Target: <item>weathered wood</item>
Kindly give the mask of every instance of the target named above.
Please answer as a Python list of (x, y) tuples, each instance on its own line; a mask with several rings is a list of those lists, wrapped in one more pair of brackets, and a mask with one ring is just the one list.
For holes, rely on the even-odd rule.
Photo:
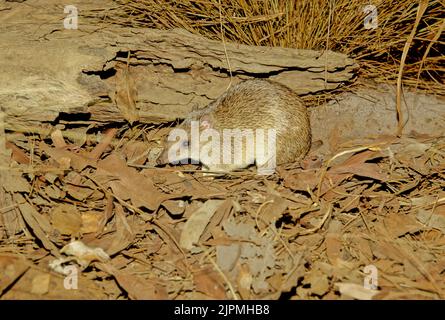
[[(343, 83), (353, 80), (357, 64), (345, 55), (329, 51), (322, 52), (281, 48), (257, 47), (227, 43), (225, 48), (222, 42), (209, 40), (178, 29), (169, 31), (127, 28), (114, 25), (104, 26), (93, 26), (87, 18), (79, 19), (79, 30), (64, 30), (62, 22), (66, 14), (57, 1), (34, 0), (31, 7), (21, 3), (6, 3), (9, 9), (0, 10), (0, 108), (5, 112), (6, 129), (26, 131), (26, 127), (54, 120), (62, 114), (84, 114), (86, 119), (100, 122), (125, 121), (123, 114), (130, 114), (132, 119), (150, 123), (160, 123), (183, 117), (195, 106), (203, 107), (226, 90), (230, 83), (230, 70), (233, 76), (232, 83), (251, 77), (265, 77), (284, 83), (300, 94), (305, 94), (338, 88)], [(128, 93), (138, 92), (136, 96), (126, 96), (126, 92), (116, 92), (116, 88), (127, 88), (121, 76), (122, 69), (136, 88), (128, 88)], [(105, 8), (111, 5), (110, 1), (102, 0), (103, 6), (95, 1), (93, 6)], [(126, 101), (137, 109), (130, 112), (121, 104)], [(86, 8), (91, 9), (92, 4), (79, 2), (79, 11)]]

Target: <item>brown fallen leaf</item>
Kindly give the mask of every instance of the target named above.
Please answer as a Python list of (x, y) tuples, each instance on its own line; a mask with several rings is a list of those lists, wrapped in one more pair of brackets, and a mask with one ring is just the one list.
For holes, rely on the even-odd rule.
[[(77, 240), (78, 241), (72, 241), (61, 249), (60, 252), (68, 256), (72, 256), (75, 261), (83, 268), (85, 268), (89, 266), (91, 262), (95, 261), (106, 262), (110, 260), (109, 256), (102, 248), (89, 246), (85, 244), (81, 241)], [(64, 263), (67, 258), (63, 258), (51, 262), (50, 266), (57, 266), (59, 262)]]
[(340, 294), (345, 295), (355, 299), (362, 300), (372, 300), (373, 297), (379, 293), (379, 291), (377, 290), (368, 289), (360, 285), (352, 283), (336, 283), (335, 285), (339, 288)]
[(89, 233), (97, 233), (101, 231), (102, 229), (102, 225), (101, 225), (103, 218), (103, 212), (89, 211), (81, 213), (81, 215), (82, 225), (80, 230), (82, 234)]
[(324, 274), (319, 270), (311, 270), (311, 271), (307, 273), (304, 277), (303, 282), (303, 284), (310, 285), (310, 292), (315, 295), (322, 296), (328, 292), (329, 288), (329, 281), (327, 277), (328, 276)]
[(338, 174), (347, 173), (351, 173), (359, 176), (368, 177), (381, 181), (385, 181), (388, 177), (382, 173), (383, 171), (377, 164), (373, 163), (366, 163), (366, 161), (374, 159), (381, 156), (380, 152), (376, 152), (368, 150), (366, 150), (352, 156), (348, 159), (342, 163), (334, 165), (329, 169), (329, 173), (334, 173)]
[(276, 220), (282, 216), (287, 209), (289, 205), (289, 201), (277, 195), (269, 194), (265, 200), (263, 209), (259, 213), (258, 220), (262, 221), (265, 225), (263, 227), (269, 226), (270, 224), (275, 223)]
[(24, 151), (11, 142), (7, 141), (6, 140), (5, 147), (6, 145), (6, 149), (10, 149), (12, 152), (12, 154), (11, 155), (13, 160), (20, 164), (24, 164), (29, 165), (31, 162), (30, 158), (28, 157)]
[(89, 198), (94, 194), (94, 190), (90, 187), (89, 186), (81, 185), (66, 184), (64, 190), (65, 192), (73, 198), (79, 201), (83, 201)]
[(139, 300), (164, 300), (168, 298), (167, 290), (166, 290), (165, 286), (153, 280), (146, 279), (136, 275), (130, 273), (126, 271), (122, 271), (118, 270), (111, 265), (102, 263), (98, 263), (97, 266), (101, 269), (110, 274), (114, 276), (116, 280), (123, 289), (127, 292), (130, 299)]
[(185, 210), (185, 204), (183, 200), (167, 200), (163, 202), (162, 205), (172, 216), (178, 216), (183, 214)]
[(131, 199), (132, 204), (137, 207), (144, 207), (150, 210), (156, 210), (163, 201), (176, 197), (178, 195), (168, 195), (160, 192), (155, 188), (152, 180), (126, 165), (125, 161), (115, 154), (111, 154), (103, 160), (99, 161), (97, 166), (98, 170), (94, 174), (95, 178), (103, 184), (111, 187), (116, 196), (123, 200)]
[(121, 205), (117, 203), (115, 206), (115, 228), (116, 228), (114, 232), (108, 232), (104, 235), (99, 238), (93, 239), (87, 243), (91, 245), (103, 248), (110, 256), (114, 255), (119, 252), (126, 248), (131, 244), (134, 239), (134, 233), (132, 229), (127, 221), (124, 211)]
[[(147, 159), (147, 156), (150, 150), (150, 146), (148, 143), (141, 141), (129, 141), (128, 143), (123, 146), (123, 150), (122, 151), (126, 158), (128, 163), (134, 164), (137, 165), (143, 165)], [(150, 141), (149, 137), (147, 140)]]
[(17, 280), (1, 298), (5, 300), (40, 300), (44, 299), (57, 300), (94, 300), (107, 299), (109, 297), (104, 291), (102, 286), (97, 285), (89, 280), (80, 273), (78, 274), (77, 287), (75, 290), (67, 290), (65, 283), (65, 277), (49, 273), (48, 269), (40, 267), (31, 267)]
[(201, 242), (207, 241), (209, 238), (214, 237), (214, 232), (218, 225), (219, 225), (224, 222), (225, 219), (227, 219), (234, 206), (234, 202), (230, 199), (226, 199), (218, 208), (215, 213), (211, 218), (209, 222), (202, 233), (200, 239)]
[(49, 273), (40, 273), (36, 275), (35, 275), (32, 280), (30, 292), (37, 295), (45, 295), (49, 291), (51, 276)]
[(332, 233), (328, 233), (328, 234), (325, 241), (326, 247), (326, 252), (328, 259), (331, 264), (335, 266), (339, 266), (341, 260), (342, 244), (338, 234)]
[(29, 269), (28, 265), (24, 259), (20, 257), (11, 255), (0, 255), (0, 274), (2, 275), (0, 278), (0, 298), (7, 288), (13, 283)]
[(208, 269), (200, 270), (194, 273), (193, 279), (195, 284), (196, 290), (201, 292), (215, 299), (227, 299), (225, 288), (220, 275), (215, 271), (210, 268), (206, 268)]
[(413, 234), (423, 229), (422, 225), (418, 222), (416, 220), (413, 216), (409, 215), (401, 214), (393, 214), (384, 219), (384, 223), (388, 231), (393, 237), (395, 239), (409, 233)]
[(63, 148), (67, 147), (67, 145), (65, 141), (62, 133), (60, 129), (55, 129), (51, 134), (51, 139), (53, 143), (56, 148)]
[(36, 209), (28, 203), (25, 200), (20, 194), (14, 194), (14, 201), (21, 204), (19, 204), (19, 208), (23, 218), (28, 226), (32, 229), (34, 234), (41, 242), (44, 247), (51, 252), (54, 256), (59, 257), (61, 256), (56, 246), (48, 239), (47, 234), (49, 234), (51, 230), (50, 224), (43, 215), (36, 211)]
[(444, 235), (445, 233), (445, 205), (440, 205), (435, 208), (434, 214), (430, 211), (432, 210), (419, 209), (416, 215), (416, 217), (420, 222), (424, 224), (428, 227), (434, 228), (440, 230)]
[(180, 246), (185, 249), (190, 250), (198, 243), (201, 236), (212, 217), (218, 208), (225, 201), (221, 200), (207, 200), (198, 210), (194, 212), (190, 218), (188, 219), (183, 228), (180, 239)]
[(70, 235), (75, 236), (80, 234), (82, 223), (82, 218), (76, 207), (71, 205), (66, 204), (62, 204), (54, 207), (50, 214), (52, 226), (62, 234), (65, 235)]
[(27, 193), (30, 192), (30, 185), (27, 181), (19, 172), (15, 171), (10, 171), (6, 174), (2, 175), (1, 187), (6, 191), (12, 193), (19, 192), (23, 192)]
[(319, 178), (317, 175), (315, 170), (301, 171), (303, 170), (294, 170), (288, 171), (283, 169), (279, 167), (277, 170), (278, 174), (283, 178), (285, 187), (290, 188), (294, 190), (304, 191), (311, 190), (315, 189), (319, 182)]
[(91, 159), (98, 160), (106, 149), (108, 148), (117, 132), (119, 130), (115, 128), (111, 128), (106, 131), (103, 138), (102, 139), (94, 148), (90, 153), (89, 156)]
[(84, 155), (80, 155), (72, 152), (68, 150), (57, 148), (52, 148), (46, 144), (42, 140), (39, 145), (39, 148), (43, 151), (50, 157), (54, 159), (61, 167), (65, 169), (72, 168), (79, 172), (83, 170), (86, 166), (96, 167), (96, 162)]
[[(242, 264), (240, 267), (239, 273), (237, 278), (238, 288), (238, 289), (243, 300), (247, 300), (251, 298), (251, 288), (253, 280), (253, 277), (247, 264)], [(280, 286), (276, 286), (277, 289)], [(278, 277), (276, 278), (280, 278), (282, 277)]]

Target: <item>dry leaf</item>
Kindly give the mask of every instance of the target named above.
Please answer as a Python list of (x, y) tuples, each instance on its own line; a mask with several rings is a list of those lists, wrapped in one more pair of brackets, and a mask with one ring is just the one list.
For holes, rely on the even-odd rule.
[(326, 274), (324, 274), (318, 270), (312, 270), (312, 271), (305, 275), (303, 281), (304, 284), (306, 284), (310, 285), (310, 292), (315, 295), (322, 296), (328, 292), (329, 288), (329, 281)]
[(78, 263), (81, 267), (85, 268), (93, 261), (99, 261), (104, 262), (109, 261), (110, 258), (106, 252), (101, 248), (93, 248), (86, 245), (80, 241), (73, 241), (63, 247), (60, 252), (65, 254), (69, 256), (73, 256)]
[(94, 160), (92, 160), (87, 157), (82, 155), (76, 154), (70, 151), (64, 149), (52, 148), (47, 145), (43, 142), (40, 142), (39, 148), (52, 158), (59, 164), (62, 169), (67, 169), (72, 168), (80, 172), (87, 166), (95, 167), (96, 164)]
[(35, 275), (32, 280), (31, 293), (39, 295), (43, 295), (47, 293), (48, 294), (51, 277), (52, 276), (48, 273), (40, 273), (36, 275)]
[(16, 146), (12, 142), (6, 141), (5, 145), (6, 149), (10, 149), (12, 152), (11, 156), (13, 160), (17, 162), (17, 163), (29, 165), (31, 161), (24, 151)]
[(216, 262), (219, 267), (222, 271), (230, 271), (234, 268), (240, 257), (241, 253), (241, 246), (238, 244), (233, 244), (229, 245), (216, 245)]
[(250, 291), (253, 281), (253, 277), (249, 269), (248, 265), (244, 264), (242, 264), (240, 268), (237, 280), (238, 286), (239, 291), (241, 296), (244, 300), (250, 299), (251, 296)]
[(2, 175), (2, 183), (1, 187), (4, 188), (5, 191), (13, 193), (16, 192), (24, 192), (28, 193), (30, 190), (30, 186), (29, 184), (24, 177), (21, 176), (21, 174), (15, 171), (10, 171), (6, 174)]
[(201, 236), (210, 220), (220, 205), (225, 201), (221, 200), (207, 200), (199, 209), (192, 214), (185, 224), (181, 234), (180, 241), (180, 246), (185, 249), (190, 250), (198, 243)]
[(218, 273), (211, 269), (206, 269), (195, 272), (194, 277), (194, 281), (196, 288), (196, 290), (201, 292), (214, 299), (227, 299), (225, 288), (221, 281), (221, 277)]
[(89, 156), (92, 159), (98, 160), (105, 151), (110, 145), (114, 138), (114, 137), (118, 131), (119, 130), (115, 128), (111, 128), (106, 131), (100, 142), (94, 148), (90, 153)]
[(341, 260), (342, 260), (341, 256), (342, 250), (342, 242), (339, 237), (338, 234), (332, 233), (328, 233), (328, 234), (325, 241), (326, 245), (326, 252), (328, 259), (331, 264), (335, 266), (339, 266)]
[(67, 235), (75, 235), (79, 234), (82, 224), (82, 219), (80, 214), (74, 206), (66, 204), (62, 204), (55, 207), (51, 212), (51, 222), (52, 226), (62, 234)]
[(174, 216), (182, 215), (184, 213), (185, 209), (185, 202), (182, 200), (167, 200), (162, 203), (162, 206), (166, 208), (169, 213)]
[(19, 194), (14, 194), (14, 200), (19, 204), (19, 208), (23, 218), (28, 226), (32, 229), (34, 234), (40, 240), (44, 247), (50, 251), (55, 257), (60, 257), (59, 251), (53, 243), (48, 240), (47, 234), (49, 234), (51, 230), (50, 224), (45, 217), (35, 210), (35, 208), (25, 201), (25, 199)]
[(384, 219), (384, 223), (387, 228), (388, 232), (395, 238), (397, 238), (409, 233), (413, 234), (423, 229), (421, 224), (416, 221), (414, 217), (407, 215), (394, 214), (389, 216)]
[(65, 141), (62, 133), (60, 129), (55, 129), (51, 134), (51, 138), (53, 143), (56, 148), (63, 148), (67, 147), (67, 145)]
[[(440, 230), (441, 232), (445, 234), (445, 213), (443, 214), (436, 213), (432, 214), (431, 210), (419, 209), (416, 215), (416, 218), (421, 222), (427, 226), (430, 227)], [(443, 205), (436, 208), (436, 212), (442, 208), (443, 208), (442, 211), (445, 212), (445, 206)]]
[(265, 204), (263, 208), (259, 213), (258, 218), (262, 221), (268, 226), (271, 224), (276, 222), (276, 220), (282, 216), (288, 207), (289, 201), (279, 196), (274, 195), (270, 194), (266, 199)]
[(145, 279), (140, 276), (134, 275), (126, 271), (117, 270), (117, 269), (110, 265), (98, 264), (100, 268), (114, 276), (116, 280), (119, 284), (129, 295), (130, 299), (141, 300), (164, 300), (168, 298), (167, 292), (164, 286), (152, 280)]
[(80, 230), (82, 234), (89, 233), (97, 233), (101, 231), (102, 227), (101, 223), (103, 219), (103, 213), (101, 212), (89, 211), (81, 213), (81, 217), (82, 225), (81, 230)]
[(114, 154), (112, 154), (98, 163), (98, 169), (95, 174), (95, 177), (104, 184), (108, 184), (116, 195), (123, 200), (131, 199), (133, 205), (137, 207), (144, 207), (150, 210), (155, 210), (165, 200), (176, 197), (175, 195), (167, 195), (160, 192), (155, 188), (151, 179), (139, 173), (134, 169), (128, 167), (124, 161)]
[(374, 152), (369, 150), (367, 150), (352, 156), (341, 164), (337, 164), (329, 169), (329, 173), (334, 174), (352, 173), (359, 176), (368, 177), (381, 181), (386, 181), (387, 175), (383, 174), (383, 170), (375, 163), (366, 163), (366, 161), (371, 160), (382, 155), (378, 152)]
[(129, 224), (128, 223), (122, 207), (120, 204), (116, 204), (115, 210), (116, 228), (116, 232), (110, 234), (111, 239), (107, 238), (107, 246), (106, 251), (107, 249), (108, 254), (113, 255), (119, 252), (129, 246), (132, 242), (134, 238), (134, 234)]
[(360, 285), (352, 283), (338, 283), (334, 284), (338, 287), (339, 287), (340, 294), (348, 296), (355, 299), (362, 300), (372, 300), (372, 299), (375, 295), (379, 293), (379, 291), (377, 290), (368, 289)]
[(0, 278), (0, 296), (2, 296), (6, 289), (25, 273), (29, 268), (28, 264), (26, 262), (23, 258), (13, 256), (5, 255), (0, 255), (0, 274), (2, 275)]

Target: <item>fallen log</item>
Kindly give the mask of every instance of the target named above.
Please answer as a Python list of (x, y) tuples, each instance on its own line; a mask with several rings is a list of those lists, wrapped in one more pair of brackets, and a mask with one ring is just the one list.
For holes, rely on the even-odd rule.
[[(82, 20), (77, 30), (64, 29), (62, 21), (66, 14), (55, 1), (53, 6), (47, 1), (35, 1), (32, 11), (22, 3), (9, 3), (9, 10), (0, 11), (0, 42), (2, 46), (0, 53), (0, 108), (5, 114), (5, 130), (26, 131), (33, 127), (48, 123), (53, 124), (58, 120), (108, 123), (124, 121), (150, 123), (162, 123), (184, 117), (193, 107), (202, 108), (226, 90), (230, 84), (253, 77), (269, 78), (287, 85), (302, 95), (335, 89), (354, 79), (357, 64), (345, 55), (335, 52), (249, 46), (210, 40), (179, 29), (165, 31), (161, 30), (123, 27), (117, 25), (95, 26), (86, 18)], [(28, 23), (10, 19), (25, 11)]]

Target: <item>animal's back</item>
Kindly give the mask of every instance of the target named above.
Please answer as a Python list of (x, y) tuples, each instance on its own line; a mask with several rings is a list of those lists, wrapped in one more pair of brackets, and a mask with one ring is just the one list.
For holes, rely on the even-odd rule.
[(306, 108), (297, 95), (289, 88), (281, 84), (272, 81), (255, 79), (242, 82), (232, 87), (218, 99), (208, 106), (214, 120), (214, 128), (218, 130), (227, 129), (268, 129), (272, 128), (276, 130), (277, 138), (276, 152), (278, 164), (296, 161), (304, 157), (310, 147), (311, 137), (309, 118)]

